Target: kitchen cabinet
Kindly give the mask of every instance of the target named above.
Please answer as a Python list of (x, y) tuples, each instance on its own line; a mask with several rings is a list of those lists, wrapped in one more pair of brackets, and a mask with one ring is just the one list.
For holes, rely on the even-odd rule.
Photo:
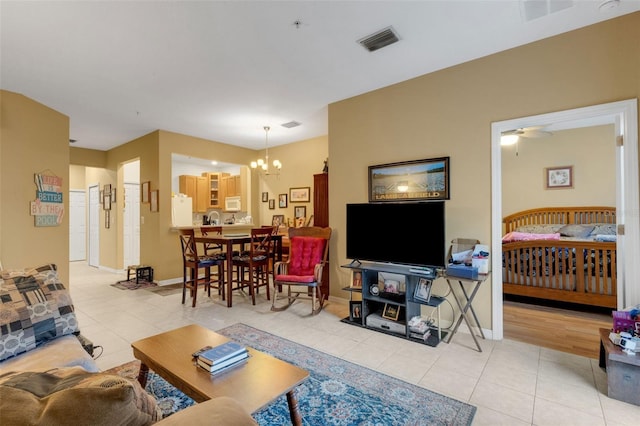
[(224, 197), (226, 196), (224, 192), (224, 188), (222, 186), (222, 179), (228, 176), (228, 173), (214, 172), (206, 172), (202, 174), (207, 180), (208, 208), (222, 208), (224, 205)]
[(222, 178), (222, 186), (224, 190), (225, 197), (240, 196), (242, 191), (241, 180), (240, 175), (233, 175)]
[(192, 212), (206, 212), (208, 208), (208, 186), (206, 177), (201, 176), (181, 175), (179, 177), (179, 191), (192, 199)]

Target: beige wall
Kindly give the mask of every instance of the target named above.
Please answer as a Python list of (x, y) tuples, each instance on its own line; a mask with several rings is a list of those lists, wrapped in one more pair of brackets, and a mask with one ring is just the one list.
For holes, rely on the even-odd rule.
[[(339, 267), (345, 263), (345, 203), (367, 202), (367, 166), (398, 161), (447, 156), (451, 158), (451, 199), (446, 202), (446, 240), (461, 237), (476, 238), (490, 245), (491, 217), (491, 122), (640, 97), (640, 12), (629, 15), (479, 59), (329, 105), (330, 223), (335, 230), (331, 243), (331, 278), (332, 296), (348, 297), (340, 288), (348, 285), (348, 273)], [(488, 281), (480, 291), (474, 305), (483, 328), (491, 328), (491, 285)], [(434, 292), (445, 294), (444, 280), (438, 280)]]
[(79, 189), (86, 190), (87, 187), (85, 181), (85, 166), (69, 165), (69, 185), (70, 189)]
[[(615, 206), (616, 200), (615, 164), (616, 158), (616, 145), (613, 125), (608, 125), (553, 132), (553, 136), (536, 139), (521, 139), (517, 145), (502, 147), (502, 182), (503, 216), (527, 209), (550, 206)], [(573, 166), (573, 188), (546, 190), (545, 167)]]
[[(69, 160), (69, 118), (64, 115), (19, 94), (0, 90), (0, 260), (4, 268), (23, 268), (50, 263), (57, 263), (60, 280), (68, 287), (69, 281), (69, 224), (68, 220)], [(30, 215), (30, 203), (36, 199), (36, 187), (33, 174), (46, 172), (61, 177), (65, 213), (61, 225), (52, 227), (34, 227), (34, 217)]]
[[(277, 159), (281, 161), (283, 166), (279, 176), (258, 177), (257, 173), (253, 173), (253, 180), (258, 184), (255, 196), (255, 203), (258, 207), (258, 220), (253, 222), (263, 225), (271, 225), (273, 215), (283, 215), (287, 218), (294, 219), (294, 206), (306, 206), (307, 217), (313, 214), (313, 175), (321, 173), (324, 166), (324, 161), (328, 156), (328, 138), (324, 136), (272, 148), (270, 150), (270, 161)], [(291, 203), (288, 196), (290, 187), (310, 187), (310, 201), (306, 203)], [(264, 203), (260, 199), (262, 192), (268, 192), (269, 199), (275, 199), (275, 210), (268, 209), (268, 202)], [(278, 208), (278, 194), (287, 194), (288, 204), (287, 208)], [(264, 158), (264, 150), (258, 154)]]
[[(122, 227), (122, 190), (124, 182), (123, 164), (136, 159), (140, 159), (140, 182), (149, 181), (151, 190), (159, 190), (159, 212), (150, 212), (150, 204), (141, 204), (141, 263), (153, 266), (156, 279), (161, 281), (182, 277), (182, 263), (176, 231), (171, 231), (170, 195), (171, 191), (171, 154), (173, 153), (237, 164), (246, 164), (264, 153), (195, 137), (164, 131), (156, 131), (103, 153), (99, 151), (72, 149), (74, 165), (86, 161), (90, 164), (103, 164), (102, 168), (86, 167), (85, 174), (86, 185), (99, 183), (101, 187), (109, 183), (116, 186), (118, 195), (117, 203), (113, 205), (111, 229), (100, 228), (100, 266), (112, 269), (123, 269)], [(279, 159), (285, 164), (282, 175), (274, 180), (280, 185), (277, 190), (287, 193), (290, 187), (306, 186), (313, 187), (313, 173), (320, 172), (328, 150), (326, 136), (272, 149), (271, 156)], [(255, 223), (271, 222), (271, 213), (263, 220), (263, 206), (259, 198), (261, 182), (254, 176), (251, 180), (252, 197), (251, 204)], [(101, 223), (104, 223), (104, 211), (101, 209)], [(312, 202), (306, 204), (310, 213)], [(288, 209), (293, 213), (293, 206)]]

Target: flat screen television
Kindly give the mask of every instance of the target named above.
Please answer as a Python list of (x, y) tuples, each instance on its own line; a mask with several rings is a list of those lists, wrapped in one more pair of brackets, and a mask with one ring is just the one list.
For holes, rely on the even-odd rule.
[(357, 261), (383, 262), (416, 266), (445, 267), (445, 214), (444, 201), (429, 201), (431, 202), (398, 203), (346, 204), (346, 252), (347, 258)]

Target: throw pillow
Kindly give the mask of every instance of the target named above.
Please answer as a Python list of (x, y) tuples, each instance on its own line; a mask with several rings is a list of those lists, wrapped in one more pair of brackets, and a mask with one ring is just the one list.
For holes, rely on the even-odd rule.
[(58, 278), (56, 266), (52, 264), (21, 270), (2, 270), (0, 284), (0, 361), (35, 348), (38, 345), (61, 336), (73, 333), (78, 333), (79, 329), (72, 302), (68, 291)]
[(588, 237), (593, 230), (594, 226), (589, 225), (569, 224), (559, 229), (558, 232), (563, 236), (579, 238), (584, 238)]
[(0, 376), (0, 424), (99, 425), (147, 425), (159, 420), (162, 416), (155, 399), (144, 391), (137, 381), (131, 381), (119, 376), (101, 373), (89, 373), (78, 367), (56, 369), (50, 372), (13, 372)]

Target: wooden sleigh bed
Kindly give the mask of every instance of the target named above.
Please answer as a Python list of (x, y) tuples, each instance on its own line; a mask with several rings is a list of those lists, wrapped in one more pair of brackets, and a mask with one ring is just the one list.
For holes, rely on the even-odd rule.
[(502, 247), (502, 277), (504, 294), (523, 296), (603, 307), (615, 309), (617, 305), (616, 211), (614, 207), (550, 207), (526, 210), (507, 216), (503, 219), (505, 230)]

